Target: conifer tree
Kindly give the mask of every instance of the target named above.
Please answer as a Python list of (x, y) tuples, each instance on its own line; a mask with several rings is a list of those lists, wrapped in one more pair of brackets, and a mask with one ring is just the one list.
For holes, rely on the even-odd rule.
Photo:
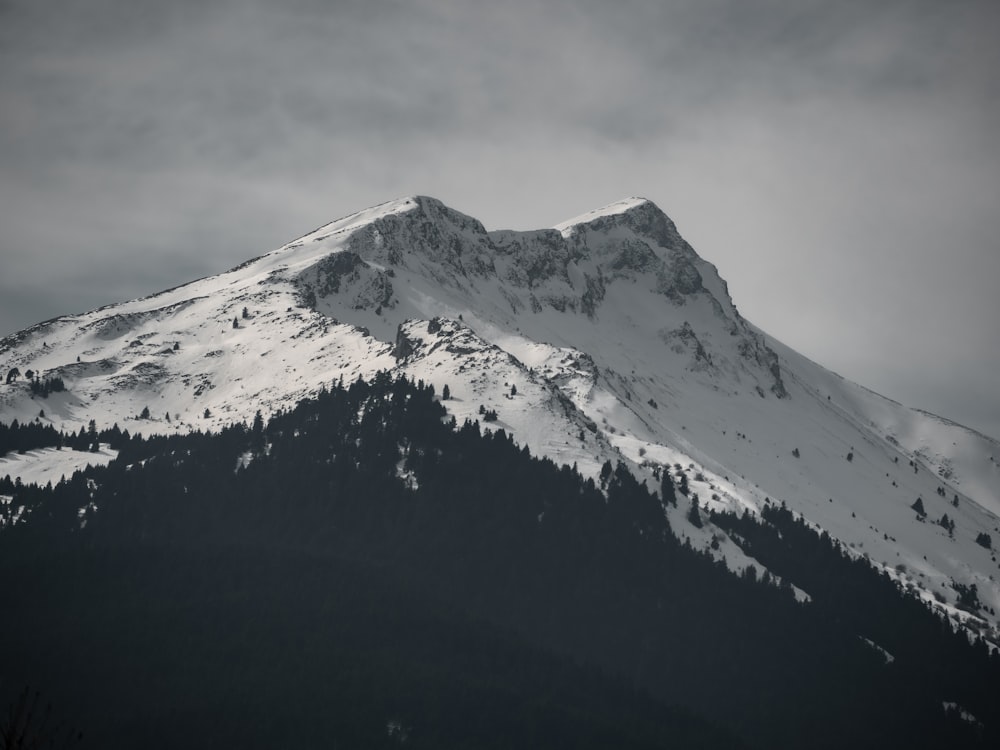
[(690, 509), (687, 516), (688, 521), (697, 528), (702, 528), (703, 524), (700, 513), (699, 506), (699, 500), (696, 493), (692, 497), (692, 501)]
[(664, 471), (661, 486), (661, 495), (664, 503), (677, 507), (677, 500), (676, 493), (671, 476), (668, 471)]
[(600, 480), (602, 486), (606, 486), (608, 481), (611, 476), (613, 471), (613, 467), (610, 460), (606, 460), (602, 467), (600, 474)]

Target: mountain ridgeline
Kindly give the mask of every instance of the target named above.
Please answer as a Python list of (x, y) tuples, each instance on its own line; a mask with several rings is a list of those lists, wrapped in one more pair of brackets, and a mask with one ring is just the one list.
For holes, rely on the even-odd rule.
[[(405, 272), (403, 289), (412, 292), (411, 271), (438, 283), (437, 295), (464, 301), (487, 290), (500, 318), (512, 321), (524, 314), (538, 314), (548, 311), (583, 315), (596, 323), (611, 286), (642, 281), (643, 286), (675, 307), (703, 305), (713, 313), (717, 322), (733, 339), (734, 360), (716, 364), (703, 347), (689, 321), (655, 330), (661, 341), (679, 341), (696, 366), (708, 369), (744, 367), (745, 372), (755, 368), (768, 390), (778, 397), (786, 396), (777, 356), (740, 316), (715, 268), (701, 259), (678, 232), (673, 222), (653, 204), (640, 198), (623, 201), (567, 227), (523, 232), (503, 231), (487, 232), (480, 222), (451, 209), (433, 198), (418, 197), (402, 212), (385, 212), (351, 232), (340, 252), (326, 256), (294, 278), (305, 305), (335, 317), (346, 301), (355, 310), (377, 310), (391, 319), (395, 307), (408, 308), (405, 291), (401, 295), (392, 284), (399, 269)], [(335, 237), (337, 230), (325, 228), (290, 245), (293, 249)]]
[(781, 344), (740, 315), (717, 268), (696, 253), (660, 208), (632, 197), (543, 230), (494, 230), (430, 197), (398, 199), (345, 217), (223, 273), (138, 299), (48, 320), (0, 340), (0, 564), (12, 591), (0, 638), (0, 698), (10, 703), (27, 682), (42, 689), (100, 746), (247, 745), (619, 747), (996, 747), (996, 687), (1000, 613), (1000, 442), (851, 383)]
[[(97, 747), (250, 746), (470, 747), (995, 747), (1000, 726), (993, 690), (1000, 676), (1000, 660), (863, 561), (853, 559), (782, 509), (716, 521), (763, 548), (769, 534), (782, 538), (781, 580), (728, 567), (678, 538), (663, 510), (683, 490), (668, 473), (656, 491), (637, 481), (624, 464), (606, 464), (595, 481), (518, 446), (502, 429), (486, 433), (477, 422), (454, 423), (431, 386), (387, 374), (332, 387), (270, 419), (232, 425), (221, 432), (144, 438), (120, 435), (118, 460), (45, 487), (0, 481), (6, 502), (0, 552), (5, 591), (3, 696), (9, 702), (24, 683), (42, 687), (68, 723), (84, 731), (84, 745)], [(798, 602), (791, 586), (809, 586), (813, 601)]]
[[(412, 196), (349, 215), (229, 271), (140, 299), (44, 322), (0, 340), (0, 422), (37, 423), (68, 434), (86, 430), (91, 421), (140, 434), (202, 432), (286, 409), (336, 379), (372, 378), (381, 369), (451, 389), (444, 407), (460, 422), (488, 413), (521, 445), (594, 478), (606, 462), (624, 462), (637, 477), (653, 482), (675, 463), (692, 469), (694, 491), (709, 512), (761, 511), (768, 499), (783, 500), (850, 550), (867, 558), (958, 624), (1000, 642), (1000, 566), (987, 539), (1000, 534), (1000, 442), (956, 424), (890, 401), (813, 363), (757, 329), (738, 312), (716, 267), (696, 254), (662, 210), (643, 198), (623, 200), (545, 230), (488, 232), (478, 221), (431, 198)], [(7, 461), (0, 473), (58, 480), (58, 460), (27, 457)], [(747, 557), (736, 545), (713, 546), (710, 526), (682, 532), (736, 566)], [(981, 607), (969, 607), (962, 593), (975, 585)]]

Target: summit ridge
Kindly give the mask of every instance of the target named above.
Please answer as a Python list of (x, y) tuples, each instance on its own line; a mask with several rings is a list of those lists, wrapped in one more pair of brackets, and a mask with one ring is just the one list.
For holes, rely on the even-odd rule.
[(574, 228), (580, 225), (590, 223), (606, 217), (623, 216), (641, 207), (647, 207), (658, 212), (662, 213), (658, 207), (646, 198), (635, 196), (618, 200), (557, 224), (553, 227), (565, 236), (571, 234)]

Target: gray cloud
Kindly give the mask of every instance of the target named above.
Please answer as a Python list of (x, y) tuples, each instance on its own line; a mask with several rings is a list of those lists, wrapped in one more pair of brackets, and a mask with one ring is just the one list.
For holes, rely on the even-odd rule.
[(515, 0), (493, 6), (436, 0), (347, 2), (32, 2), (7, 0), (0, 13), (0, 334), (45, 318), (151, 292), (230, 267), (342, 214), (403, 194), (430, 193), (494, 226), (540, 227), (629, 194), (644, 194), (670, 213), (699, 252), (719, 266), (745, 316), (807, 355), (885, 394), (1000, 435), (1000, 407), (991, 376), (1000, 368), (996, 200), (1000, 192), (998, 46), (1000, 7), (988, 0), (862, 2), (858, 0), (712, 0), (589, 2)]

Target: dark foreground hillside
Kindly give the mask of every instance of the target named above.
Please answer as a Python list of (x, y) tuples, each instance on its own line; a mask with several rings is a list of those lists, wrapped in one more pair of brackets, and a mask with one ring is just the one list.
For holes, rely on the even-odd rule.
[[(506, 435), (446, 424), (430, 388), (382, 377), (329, 391), (270, 421), (207, 435), (140, 440), (118, 435), (120, 460), (44, 490), (0, 482), (0, 494), (15, 497), (4, 512), (27, 505), (26, 521), (0, 529), (0, 575), (5, 583), (0, 631), (0, 700), (9, 705), (26, 683), (42, 691), (57, 718), (84, 731), (84, 747), (679, 747), (996, 747), (998, 722), (990, 697), (1000, 681), (999, 661), (907, 598), (870, 569), (855, 568), (824, 540), (796, 532), (779, 513), (788, 544), (774, 546), (761, 519), (716, 519), (754, 542), (791, 581), (799, 569), (809, 576), (813, 605), (797, 605), (788, 589), (730, 571), (678, 542), (664, 520), (658, 495), (611, 466), (601, 487), (516, 447)], [(855, 612), (837, 581), (846, 581), (865, 608)], [(890, 664), (865, 638), (897, 654)]]

